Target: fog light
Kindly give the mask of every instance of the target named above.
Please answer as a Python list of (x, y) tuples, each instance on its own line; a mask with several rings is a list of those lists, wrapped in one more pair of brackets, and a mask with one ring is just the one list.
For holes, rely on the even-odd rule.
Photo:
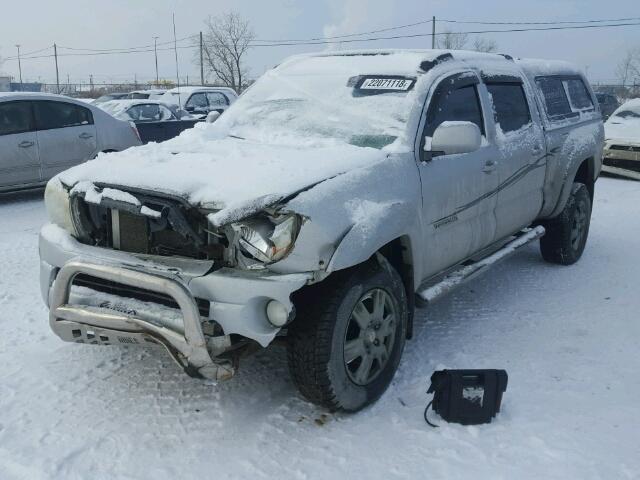
[(267, 318), (272, 325), (278, 328), (284, 326), (288, 322), (289, 318), (289, 313), (286, 307), (281, 303), (275, 300), (271, 300), (267, 305), (266, 310)]

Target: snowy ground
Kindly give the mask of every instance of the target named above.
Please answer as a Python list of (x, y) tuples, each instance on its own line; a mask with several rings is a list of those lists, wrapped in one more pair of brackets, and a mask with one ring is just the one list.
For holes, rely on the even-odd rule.
[[(602, 178), (598, 183), (591, 235), (584, 258), (576, 266), (563, 268), (543, 263), (534, 245), (428, 310), (419, 312), (416, 337), (408, 344), (401, 368), (389, 390), (376, 405), (357, 415), (330, 415), (300, 399), (288, 378), (284, 350), (276, 347), (245, 362), (234, 380), (215, 386), (187, 377), (160, 351), (62, 344), (49, 330), (38, 288), (37, 232), (45, 220), (44, 206), (38, 194), (0, 200), (0, 480), (36, 479), (193, 478), (332, 478), (615, 479), (640, 478), (640, 323), (637, 318), (640, 307), (640, 183)], [(428, 379), (435, 368), (505, 368), (510, 376), (502, 412), (492, 424), (479, 427), (449, 425), (433, 430), (422, 419)]]

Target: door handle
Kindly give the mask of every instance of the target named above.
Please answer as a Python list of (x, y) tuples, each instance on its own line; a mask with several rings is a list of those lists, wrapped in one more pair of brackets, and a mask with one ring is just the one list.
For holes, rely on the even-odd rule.
[(79, 135), (79, 138), (84, 139), (88, 139), (93, 137), (94, 136), (88, 133), (84, 132)]
[(33, 146), (36, 144), (32, 141), (26, 141), (26, 140), (21, 142), (17, 145), (21, 148), (28, 148)]
[(485, 173), (491, 173), (496, 170), (497, 165), (497, 161), (493, 160), (488, 160), (485, 164), (485, 165), (482, 171)]

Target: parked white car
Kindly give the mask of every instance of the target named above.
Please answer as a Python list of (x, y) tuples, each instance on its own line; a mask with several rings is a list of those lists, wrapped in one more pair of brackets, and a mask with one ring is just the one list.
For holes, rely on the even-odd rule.
[(97, 107), (75, 99), (58, 95), (22, 92), (24, 93), (0, 93), (0, 192), (44, 186), (49, 179), (62, 171), (91, 159), (101, 152), (121, 151), (133, 146), (141, 145), (135, 126), (131, 123), (118, 120)]
[(105, 102), (100, 104), (100, 108), (118, 119), (122, 120), (138, 122), (149, 121), (165, 121), (178, 119), (178, 115), (173, 110), (176, 106), (153, 100), (139, 99), (141, 100), (116, 100)]
[(174, 104), (192, 114), (203, 117), (214, 110), (222, 114), (230, 105), (234, 103), (238, 96), (233, 89), (225, 87), (201, 87), (185, 86), (171, 89), (166, 92), (160, 99), (165, 103)]
[(607, 172), (633, 178), (640, 180), (640, 98), (628, 101), (618, 108), (605, 123), (605, 136), (604, 165), (603, 170)]

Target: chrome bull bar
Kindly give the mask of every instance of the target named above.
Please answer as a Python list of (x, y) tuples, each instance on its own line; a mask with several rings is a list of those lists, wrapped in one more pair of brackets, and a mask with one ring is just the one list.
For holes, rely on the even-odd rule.
[[(230, 361), (214, 361), (207, 348), (207, 343), (202, 330), (199, 310), (194, 298), (186, 286), (180, 280), (159, 274), (152, 274), (125, 267), (90, 263), (80, 260), (74, 260), (65, 264), (60, 270), (54, 282), (50, 296), (50, 327), (62, 340), (75, 341), (75, 337), (80, 333), (85, 338), (98, 339), (121, 335), (130, 340), (122, 343), (139, 343), (145, 340), (152, 343), (159, 343), (165, 347), (174, 359), (189, 375), (218, 380), (224, 380), (234, 375), (234, 369)], [(173, 297), (183, 315), (184, 335), (167, 328), (136, 317), (135, 314), (122, 313), (107, 308), (69, 304), (73, 280), (79, 274), (85, 274), (128, 286), (141, 288)], [(91, 343), (107, 343), (96, 341)]]

